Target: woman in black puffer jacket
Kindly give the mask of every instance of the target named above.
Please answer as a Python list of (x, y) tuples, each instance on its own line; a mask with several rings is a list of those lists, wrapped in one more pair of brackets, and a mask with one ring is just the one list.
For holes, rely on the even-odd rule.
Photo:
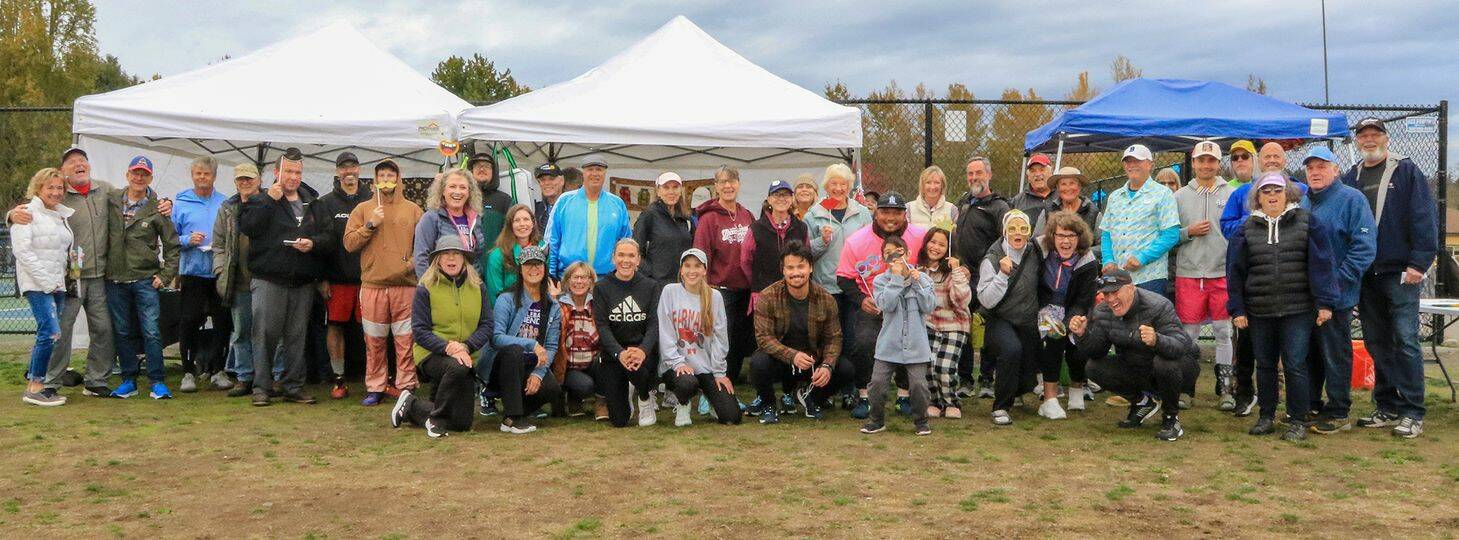
[(694, 221), (687, 205), (687, 194), (683, 192), (683, 184), (679, 174), (666, 172), (658, 176), (655, 201), (640, 214), (634, 226), (632, 237), (639, 243), (642, 255), (641, 273), (662, 284), (677, 281), (679, 268), (679, 254), (692, 247), (694, 234)]

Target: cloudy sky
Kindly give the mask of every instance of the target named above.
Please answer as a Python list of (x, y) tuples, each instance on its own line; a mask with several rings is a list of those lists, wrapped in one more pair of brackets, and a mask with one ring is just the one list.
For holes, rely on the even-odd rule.
[[(1321, 12), (1318, 0), (1189, 2), (1159, 1), (1081, 2), (869, 2), (793, 1), (679, 2), (640, 0), (605, 2), (559, 2), (356, 0), (261, 0), (209, 3), (208, 9), (179, 9), (176, 1), (96, 0), (98, 37), (102, 51), (118, 56), (127, 70), (141, 75), (182, 73), (229, 55), (237, 56), (292, 35), (340, 20), (349, 21), (426, 75), (443, 57), (481, 52), (536, 89), (577, 76), (681, 13), (745, 57), (797, 84), (816, 91), (839, 78), (858, 96), (895, 80), (905, 89), (922, 82), (940, 93), (951, 82), (964, 82), (979, 98), (997, 98), (1004, 88), (1034, 89), (1046, 97), (1063, 97), (1080, 71), (1090, 71), (1097, 87), (1109, 87), (1109, 63), (1117, 54), (1127, 55), (1147, 76), (1210, 79), (1244, 86), (1248, 73), (1264, 77), (1273, 96), (1297, 102), (1323, 101)], [(1327, 11), (1331, 102), (1336, 103), (1428, 104), (1459, 97), (1459, 9), (1439, 1), (1421, 0), (1378, 4), (1355, 0), (1328, 0)]]

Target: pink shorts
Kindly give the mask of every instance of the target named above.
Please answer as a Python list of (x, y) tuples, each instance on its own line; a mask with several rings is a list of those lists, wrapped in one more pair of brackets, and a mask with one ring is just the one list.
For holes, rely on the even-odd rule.
[(1178, 317), (1183, 324), (1198, 324), (1206, 321), (1225, 320), (1230, 318), (1227, 309), (1228, 292), (1226, 278), (1187, 278), (1177, 277), (1175, 281), (1175, 309)]

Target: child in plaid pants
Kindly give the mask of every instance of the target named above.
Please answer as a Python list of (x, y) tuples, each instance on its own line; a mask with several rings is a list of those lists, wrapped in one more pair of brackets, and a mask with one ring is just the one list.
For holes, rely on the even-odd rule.
[(956, 393), (959, 383), (958, 367), (964, 347), (970, 338), (969, 330), (972, 318), (969, 308), (972, 292), (970, 271), (955, 258), (949, 257), (950, 233), (945, 229), (935, 228), (928, 231), (919, 255), (924, 271), (932, 278), (937, 305), (925, 318), (933, 359), (928, 375), (928, 386), (933, 400), (927, 410), (929, 417), (961, 418), (960, 402)]

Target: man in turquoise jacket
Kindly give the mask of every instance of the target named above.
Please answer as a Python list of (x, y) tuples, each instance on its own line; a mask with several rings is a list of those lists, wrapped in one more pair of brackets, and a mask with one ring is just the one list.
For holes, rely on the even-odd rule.
[(614, 272), (612, 257), (613, 247), (619, 239), (631, 236), (632, 232), (626, 205), (621, 198), (605, 191), (607, 162), (601, 154), (591, 154), (582, 158), (581, 167), (584, 177), (583, 187), (562, 195), (552, 209), (547, 226), (546, 239), (550, 255), (549, 275), (558, 279), (566, 267), (577, 261), (587, 261), (599, 276)]
[(218, 295), (213, 270), (213, 228), (218, 212), (227, 198), (215, 189), (217, 163), (213, 158), (204, 156), (193, 160), (190, 170), (194, 188), (177, 193), (172, 219), (180, 246), (180, 269), (181, 311), (179, 321), (180, 348), (184, 374), (179, 389), (185, 393), (198, 390), (198, 378), (211, 381), (216, 389), (229, 389), (232, 385), (224, 372), (229, 336), (231, 332), (231, 314)]

